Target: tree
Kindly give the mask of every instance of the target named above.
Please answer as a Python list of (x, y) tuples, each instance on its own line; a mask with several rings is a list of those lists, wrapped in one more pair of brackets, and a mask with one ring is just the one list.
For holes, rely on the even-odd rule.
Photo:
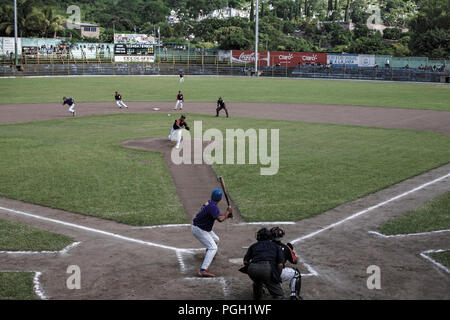
[(245, 33), (240, 27), (231, 26), (229, 27), (225, 27), (219, 28), (216, 32), (216, 37), (219, 43), (219, 48), (223, 50), (230, 50), (249, 49), (252, 43), (248, 38)]
[(432, 58), (450, 58), (450, 2), (446, 0), (423, 0), (420, 5), (419, 14), (411, 20), (410, 27), (411, 39), (409, 43), (409, 47), (412, 53), (416, 55), (425, 55)]

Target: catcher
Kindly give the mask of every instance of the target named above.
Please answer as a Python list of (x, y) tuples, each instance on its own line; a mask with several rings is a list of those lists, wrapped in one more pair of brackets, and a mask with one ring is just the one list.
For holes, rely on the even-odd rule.
[[(284, 266), (282, 270), (281, 277), (282, 282), (290, 281), (290, 288), (291, 292), (290, 297), (291, 300), (304, 300), (300, 295), (301, 285), (301, 274), (299, 270), (295, 268), (288, 267)], [(297, 264), (298, 259), (294, 251), (291, 243), (284, 244), (281, 241), (285, 234), (284, 230), (278, 227), (274, 227), (270, 230), (272, 237), (272, 241), (278, 245), (282, 250), (286, 260), (293, 264)]]
[(181, 117), (175, 121), (171, 129), (170, 135), (168, 137), (169, 141), (172, 141), (173, 137), (175, 137), (177, 142), (175, 148), (177, 148), (178, 150), (181, 141), (182, 135), (182, 129), (184, 128), (189, 131), (190, 129), (186, 122), (185, 121), (186, 117), (182, 114)]
[(222, 98), (220, 96), (217, 102), (216, 115), (216, 117), (219, 117), (219, 111), (223, 109), (225, 110), (227, 118), (229, 117), (228, 111), (224, 102)]

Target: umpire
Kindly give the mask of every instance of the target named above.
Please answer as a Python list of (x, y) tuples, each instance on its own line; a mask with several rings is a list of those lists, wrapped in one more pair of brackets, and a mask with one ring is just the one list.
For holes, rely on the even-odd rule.
[(260, 300), (262, 296), (262, 288), (263, 284), (266, 286), (272, 296), (276, 299), (284, 299), (284, 294), (281, 285), (281, 274), (285, 260), (284, 255), (281, 249), (278, 245), (271, 241), (271, 233), (266, 227), (258, 231), (256, 235), (257, 242), (250, 246), (243, 260), (248, 275), (253, 281), (253, 298), (256, 300)]
[(219, 111), (223, 109), (225, 110), (227, 118), (229, 117), (228, 111), (224, 102), (222, 98), (220, 96), (217, 102), (216, 115), (217, 118), (219, 115)]

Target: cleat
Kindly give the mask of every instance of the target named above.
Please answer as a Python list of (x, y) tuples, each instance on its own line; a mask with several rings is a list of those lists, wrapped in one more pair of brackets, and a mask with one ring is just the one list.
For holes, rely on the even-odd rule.
[(205, 277), (215, 277), (215, 275), (211, 273), (206, 269), (204, 270), (200, 270), (198, 274), (200, 275), (198, 276)]

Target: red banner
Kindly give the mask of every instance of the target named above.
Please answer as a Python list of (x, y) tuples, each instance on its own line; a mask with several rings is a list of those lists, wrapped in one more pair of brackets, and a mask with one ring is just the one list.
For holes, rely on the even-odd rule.
[(270, 52), (270, 66), (285, 66), (294, 67), (300, 64), (304, 65), (305, 64), (327, 64), (327, 53), (295, 52)]
[[(244, 50), (246, 51), (238, 50), (232, 50), (231, 61), (232, 63), (253, 64), (255, 63), (255, 53), (254, 51)], [(269, 61), (268, 52), (266, 51), (258, 51), (258, 65), (261, 66), (267, 66), (269, 65)]]

